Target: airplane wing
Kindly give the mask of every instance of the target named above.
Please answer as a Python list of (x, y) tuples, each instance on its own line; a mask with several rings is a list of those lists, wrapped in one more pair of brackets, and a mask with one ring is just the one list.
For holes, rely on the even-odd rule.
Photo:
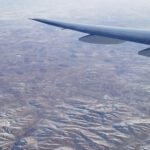
[[(80, 24), (74, 23), (61, 22), (61, 21), (50, 20), (35, 18), (36, 19), (31, 19), (35, 21), (58, 27), (65, 29), (68, 29), (80, 32), (86, 33), (89, 35), (80, 38), (79, 40), (90, 43), (101, 44), (117, 44), (121, 43), (125, 41), (129, 41), (143, 44), (147, 44), (150, 45), (150, 30), (141, 29), (125, 28), (109, 26), (95, 25)], [(143, 53), (138, 53), (142, 55), (147, 55), (143, 52), (149, 53), (146, 51), (141, 52)]]

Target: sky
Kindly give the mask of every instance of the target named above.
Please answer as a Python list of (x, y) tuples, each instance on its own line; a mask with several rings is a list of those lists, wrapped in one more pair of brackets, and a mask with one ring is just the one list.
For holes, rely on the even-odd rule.
[(12, 20), (21, 19), (25, 20), (29, 18), (33, 18), (38, 17), (54, 19), (69, 20), (76, 22), (81, 21), (84, 23), (97, 24), (116, 25), (123, 26), (127, 26), (129, 25), (135, 27), (150, 27), (149, 14), (150, 12), (149, 7), (150, 9), (150, 4), (148, 0), (141, 1), (141, 0), (101, 0), (75, 0), (77, 1), (69, 0), (25, 0), (27, 1), (17, 0), (14, 1), (10, 0), (0, 0), (0, 20)]

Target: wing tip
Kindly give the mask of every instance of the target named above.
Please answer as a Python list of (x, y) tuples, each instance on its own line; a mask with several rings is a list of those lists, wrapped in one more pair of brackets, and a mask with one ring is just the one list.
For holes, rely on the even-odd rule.
[(37, 18), (28, 18), (29, 20), (38, 21), (42, 20), (43, 19)]
[(50, 24), (48, 25), (53, 25), (57, 24), (56, 21), (52, 20), (49, 20), (41, 18), (28, 18), (31, 20), (36, 21), (41, 23)]

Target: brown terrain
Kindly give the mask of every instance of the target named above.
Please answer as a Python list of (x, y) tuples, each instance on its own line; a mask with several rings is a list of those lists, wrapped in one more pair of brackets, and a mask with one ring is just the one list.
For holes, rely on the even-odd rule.
[(3, 150), (150, 150), (150, 59), (137, 54), (138, 50), (146, 48), (146, 46), (127, 42), (123, 44), (106, 46), (102, 45), (94, 45), (80, 42), (76, 40), (84, 34), (67, 31), (62, 31), (58, 29), (36, 23), (29, 20), (9, 20), (0, 20), (0, 149)]

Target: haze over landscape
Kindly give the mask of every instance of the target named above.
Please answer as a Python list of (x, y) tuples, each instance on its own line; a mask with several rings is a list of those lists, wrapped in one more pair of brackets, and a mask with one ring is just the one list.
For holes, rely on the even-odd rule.
[(149, 17), (150, 11), (150, 4), (148, 0), (143, 1), (137, 0), (104, 0), (78, 0), (74, 1), (70, 0), (28, 0), (24, 1), (18, 0), (0, 0), (0, 149), (5, 150), (150, 150), (150, 58), (141, 56), (137, 54), (139, 50), (149, 48), (150, 46), (128, 42), (117, 45), (98, 45), (83, 43), (77, 40), (78, 38), (87, 35), (69, 30), (63, 30), (35, 22), (28, 18), (42, 18), (59, 20), (71, 22), (93, 24), (150, 29), (150, 21)]

